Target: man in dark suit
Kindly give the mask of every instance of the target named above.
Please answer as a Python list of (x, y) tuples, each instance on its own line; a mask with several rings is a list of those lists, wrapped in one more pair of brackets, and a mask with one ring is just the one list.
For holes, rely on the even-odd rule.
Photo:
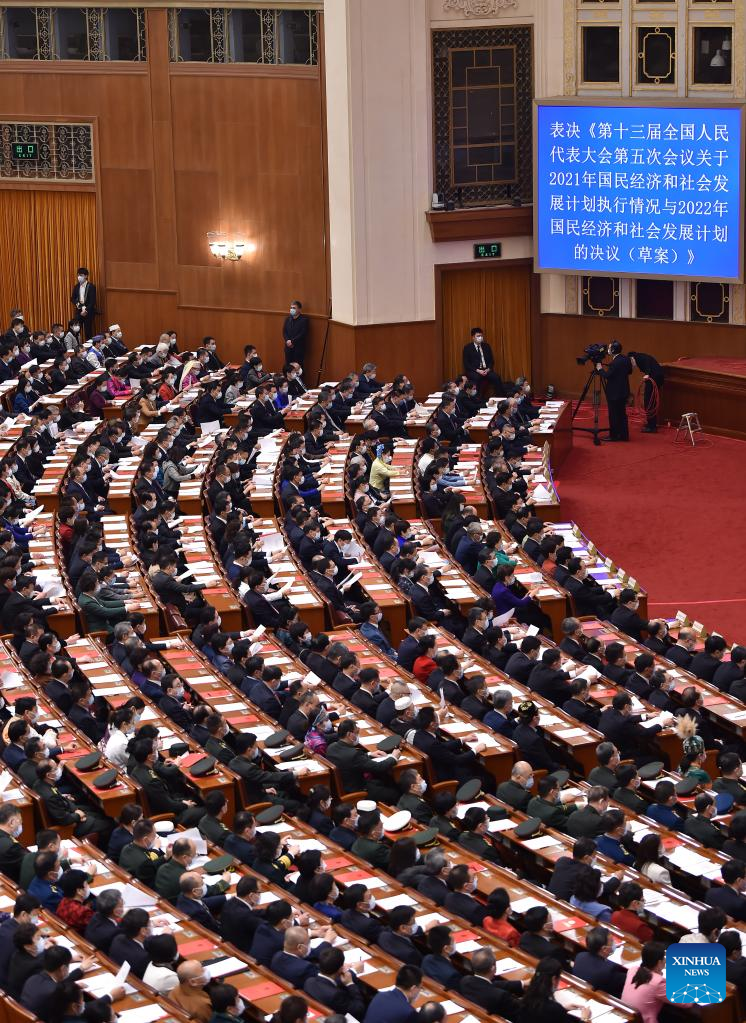
[(277, 899), (268, 905), (264, 914), (264, 919), (258, 925), (251, 945), (250, 954), (260, 965), (268, 967), (275, 953), (282, 950), (285, 930), (292, 922), (293, 907), (283, 899)]
[(572, 688), (569, 683), (570, 675), (561, 668), (561, 653), (557, 648), (551, 647), (543, 651), (540, 662), (536, 663), (528, 679), (528, 687), (535, 693), (559, 707), (572, 696)]
[(96, 911), (86, 927), (84, 938), (92, 945), (104, 953), (108, 954), (112, 941), (120, 932), (119, 924), (124, 912), (123, 900), (120, 892), (115, 889), (106, 889), (98, 894), (96, 898)]
[(529, 677), (536, 666), (541, 648), (541, 641), (535, 636), (526, 636), (521, 642), (519, 650), (512, 654), (507, 663), (505, 671), (510, 677), (523, 684), (527, 684)]
[(746, 998), (746, 958), (742, 955), (741, 932), (737, 930), (721, 931), (716, 941), (722, 945), (726, 952), (726, 980), (736, 986), (742, 999)]
[(628, 357), (622, 353), (622, 347), (619, 341), (613, 340), (609, 346), (609, 354), (611, 358), (609, 365), (605, 366), (600, 362), (596, 364), (596, 370), (600, 373), (605, 385), (609, 419), (609, 441), (628, 441), (629, 437), (626, 407), (630, 395), (629, 378), (632, 371), (632, 366)]
[(639, 596), (635, 590), (630, 588), (624, 588), (621, 592), (619, 598), (619, 606), (613, 611), (610, 620), (615, 627), (638, 642), (642, 642), (642, 630), (648, 630), (650, 623), (642, 619), (637, 612), (639, 605)]
[(639, 715), (632, 715), (632, 700), (627, 692), (619, 692), (613, 697), (611, 706), (607, 706), (601, 713), (598, 728), (607, 740), (618, 749), (622, 757), (635, 759), (638, 765), (646, 761), (646, 755), (640, 752), (649, 748), (650, 739), (661, 730), (660, 724), (648, 729), (641, 727)]
[(627, 969), (608, 960), (613, 948), (607, 928), (599, 926), (591, 929), (586, 934), (585, 949), (579, 952), (575, 960), (572, 973), (589, 984), (595, 989), (603, 991), (618, 999), (622, 997), (622, 992), (626, 979)]
[(318, 956), (318, 974), (307, 978), (303, 985), (303, 990), (311, 997), (325, 1005), (335, 1013), (347, 1014), (360, 1021), (365, 1017), (365, 1001), (354, 974), (346, 965), (342, 949), (329, 947), (322, 949)]
[(97, 311), (96, 296), (96, 287), (89, 279), (89, 270), (85, 267), (79, 267), (77, 273), (77, 279), (71, 291), (71, 301), (75, 310), (75, 318), (82, 323), (86, 340), (90, 340), (95, 334), (93, 323)]
[(484, 339), (484, 333), (481, 327), (473, 327), (470, 332), (472, 340), (463, 347), (463, 370), (468, 379), (478, 384), (486, 380), (493, 388), (495, 394), (501, 397), (505, 395), (505, 387), (499, 375), (494, 368), (495, 362), (491, 347)]
[(709, 682), (713, 681), (715, 673), (722, 662), (727, 645), (726, 641), (720, 635), (711, 635), (706, 638), (704, 645), (704, 650), (694, 654), (688, 670), (697, 677)]
[(639, 369), (643, 376), (644, 385), (643, 404), (646, 414), (646, 425), (641, 429), (643, 433), (657, 433), (658, 396), (654, 393), (656, 387), (659, 393), (665, 381), (664, 369), (652, 355), (636, 352), (630, 352), (628, 356), (632, 367)]
[(11, 803), (0, 806), (0, 870), (13, 881), (19, 883), (21, 866), (28, 851), (24, 846), (17, 841), (22, 829), (22, 821), (19, 809)]
[(469, 921), (472, 925), (481, 926), (488, 911), (486, 906), (475, 899), (471, 894), (475, 887), (475, 876), (467, 864), (457, 864), (448, 872), (447, 883), (449, 892), (445, 900), (444, 906), (450, 912)]
[(519, 1019), (520, 1003), (516, 996), (520, 996), (522, 989), (522, 983), (503, 981), (496, 977), (496, 958), (493, 950), (481, 948), (471, 955), (471, 967), (474, 974), (463, 976), (458, 989), (462, 995), (481, 1007), (490, 1015), (497, 1015), (511, 1021)]
[(244, 952), (249, 954), (255, 933), (263, 919), (263, 912), (258, 908), (259, 888), (256, 878), (247, 876), (239, 879), (235, 896), (227, 898), (220, 915), (220, 926), (222, 937)]
[(720, 776), (713, 782), (713, 789), (717, 792), (727, 793), (733, 797), (736, 810), (742, 809), (746, 804), (746, 785), (741, 781), (743, 765), (739, 754), (732, 752), (723, 752), (719, 758)]
[(310, 322), (308, 317), (302, 313), (302, 303), (296, 300), (291, 303), (289, 316), (284, 320), (282, 333), (284, 344), (283, 364), (296, 363), (302, 368), (304, 364)]
[(558, 960), (566, 967), (570, 957), (562, 945), (551, 939), (555, 937), (552, 927), (552, 919), (546, 906), (532, 906), (526, 913), (523, 921), (524, 930), (519, 941), (519, 948), (537, 959), (554, 958)]
[(362, 884), (352, 884), (347, 886), (341, 898), (343, 910), (340, 923), (345, 927), (361, 937), (368, 943), (374, 943), (377, 939), (383, 925), (371, 912), (374, 905), (373, 897), (368, 889)]
[(209, 896), (209, 904), (205, 899), (206, 889), (203, 877), (199, 874), (191, 872), (185, 872), (179, 879), (180, 893), (176, 902), (176, 909), (203, 926), (215, 932), (219, 932), (219, 924), (212, 911), (221, 909), (225, 901), (225, 895), (221, 894)]
[(729, 918), (737, 922), (746, 922), (746, 898), (743, 893), (746, 886), (746, 864), (738, 860), (729, 860), (721, 866), (722, 885), (712, 884), (705, 893), (704, 901), (709, 905), (723, 910)]
[(691, 814), (684, 822), (683, 830), (685, 834), (699, 842), (707, 848), (716, 849), (721, 849), (725, 841), (725, 832), (711, 821), (716, 812), (715, 801), (706, 792), (700, 792), (695, 798), (694, 806), (695, 814)]
[(417, 966), (405, 965), (400, 968), (397, 974), (394, 988), (377, 992), (369, 1005), (363, 1023), (415, 1023), (418, 1015), (412, 1004), (419, 996), (423, 973)]
[(400, 667), (406, 671), (412, 672), (415, 659), (420, 655), (420, 641), (428, 630), (428, 621), (423, 617), (416, 616), (411, 618), (407, 626), (407, 634), (399, 645), (397, 653), (397, 660)]
[(284, 934), (283, 949), (273, 955), (270, 965), (271, 971), (297, 988), (302, 988), (307, 979), (318, 974), (319, 966), (308, 958), (310, 951), (310, 939), (308, 930), (303, 927), (288, 927)]
[(134, 908), (126, 912), (121, 921), (120, 932), (112, 941), (109, 952), (109, 958), (119, 965), (128, 962), (134, 974), (141, 980), (150, 962), (150, 957), (144, 946), (144, 942), (150, 926), (150, 914), (143, 908)]
[(378, 937), (377, 944), (390, 955), (404, 963), (419, 967), (422, 959), (421, 954), (412, 941), (412, 936), (422, 934), (421, 929), (416, 923), (414, 910), (412, 906), (404, 905), (397, 905), (388, 914), (388, 926), (383, 928)]
[(732, 648), (729, 661), (721, 661), (712, 678), (712, 684), (722, 691), (733, 693), (731, 687), (736, 682), (741, 689), (746, 685), (746, 647), (737, 645)]
[(454, 966), (450, 958), (454, 953), (454, 946), (451, 927), (439, 924), (427, 930), (427, 942), (430, 952), (423, 959), (422, 968), (425, 975), (434, 979), (447, 989), (458, 990), (462, 975)]
[(679, 667), (689, 670), (693, 657), (696, 646), (697, 640), (696, 634), (690, 629), (682, 628), (679, 631), (677, 641), (666, 651), (666, 657)]
[(22, 894), (15, 899), (12, 916), (0, 923), (0, 984), (5, 988), (7, 977), (8, 965), (12, 956), (16, 949), (13, 938), (20, 924), (29, 924), (35, 919), (40, 908), (40, 902), (34, 895)]
[(574, 893), (577, 876), (582, 873), (585, 865), (591, 865), (596, 849), (596, 842), (589, 838), (584, 837), (577, 839), (572, 847), (571, 855), (562, 855), (556, 860), (547, 888), (557, 898), (568, 901)]
[(439, 849), (428, 850), (425, 859), (426, 874), (416, 882), (416, 886), (420, 894), (432, 900), (435, 904), (440, 906), (444, 905), (449, 892), (446, 880), (451, 868), (450, 862)]

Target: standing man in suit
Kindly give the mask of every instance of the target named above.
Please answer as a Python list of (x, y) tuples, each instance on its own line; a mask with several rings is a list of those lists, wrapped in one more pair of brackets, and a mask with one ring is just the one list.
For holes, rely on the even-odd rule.
[(499, 375), (494, 369), (494, 357), (491, 347), (484, 339), (484, 333), (481, 327), (473, 327), (471, 331), (471, 342), (466, 344), (463, 349), (463, 366), (464, 372), (468, 379), (478, 384), (484, 380), (490, 383), (494, 389), (495, 394), (501, 397), (505, 395), (505, 388)]
[(632, 365), (629, 358), (623, 354), (621, 343), (615, 339), (609, 346), (611, 361), (607, 367), (600, 362), (595, 365), (605, 383), (609, 420), (610, 441), (629, 441), (628, 423), (626, 408), (630, 393), (629, 382), (629, 377), (632, 371)]
[(302, 303), (298, 300), (291, 302), (289, 315), (285, 320), (283, 326), (284, 356), (284, 363), (296, 362), (302, 369), (304, 363), (309, 326), (309, 318), (301, 313)]
[(89, 270), (85, 267), (79, 267), (77, 273), (77, 280), (72, 289), (71, 296), (71, 301), (76, 311), (77, 318), (82, 322), (86, 340), (94, 336), (95, 332), (93, 325), (94, 318), (97, 311), (96, 302), (96, 287), (89, 279)]

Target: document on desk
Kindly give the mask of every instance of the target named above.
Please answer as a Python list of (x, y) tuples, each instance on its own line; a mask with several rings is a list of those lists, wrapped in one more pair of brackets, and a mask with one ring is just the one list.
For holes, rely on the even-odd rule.
[(495, 972), (497, 976), (514, 970), (522, 968), (522, 964), (519, 962), (509, 957), (502, 959), (498, 959), (495, 965)]
[(154, 1023), (154, 1021), (162, 1018), (167, 1015), (168, 1010), (155, 1003), (149, 1004), (122, 1011), (117, 1014), (118, 1023)]
[(247, 964), (236, 957), (228, 957), (215, 962), (211, 963), (205, 967), (211, 979), (213, 979), (233, 973), (242, 971), (247, 968)]

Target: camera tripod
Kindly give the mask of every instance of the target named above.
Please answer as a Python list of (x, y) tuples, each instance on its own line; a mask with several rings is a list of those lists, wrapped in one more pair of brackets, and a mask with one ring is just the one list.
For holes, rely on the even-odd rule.
[[(600, 433), (609, 433), (609, 429), (599, 427), (599, 420), (601, 397), (602, 391), (606, 396), (606, 382), (599, 370), (593, 366), (580, 396), (572, 412), (572, 429), (591, 433), (595, 447), (601, 445)], [(590, 389), (593, 411), (593, 427), (578, 427), (574, 425), (577, 414)]]

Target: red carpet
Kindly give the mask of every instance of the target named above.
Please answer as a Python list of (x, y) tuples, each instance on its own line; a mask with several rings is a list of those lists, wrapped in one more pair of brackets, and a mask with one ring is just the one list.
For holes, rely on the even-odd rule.
[(694, 448), (687, 442), (674, 443), (675, 430), (663, 428), (655, 435), (640, 434), (640, 423), (631, 421), (630, 442), (593, 445), (591, 435), (575, 431), (574, 448), (556, 477), (563, 519), (574, 520), (600, 551), (633, 576), (648, 593), (650, 615), (670, 617), (680, 609), (711, 631), (721, 632), (730, 642), (746, 642), (746, 531), (742, 528), (746, 499), (746, 442), (708, 435)]

